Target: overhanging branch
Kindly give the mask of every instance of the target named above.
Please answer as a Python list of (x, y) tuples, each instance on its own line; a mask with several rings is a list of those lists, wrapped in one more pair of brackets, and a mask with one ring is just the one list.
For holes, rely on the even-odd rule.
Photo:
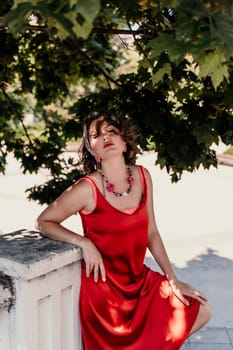
[(111, 88), (110, 84), (108, 83), (110, 82), (119, 87), (122, 85), (118, 82), (119, 81), (113, 79), (110, 75), (108, 75), (104, 69), (90, 58), (87, 53), (80, 49), (80, 47), (72, 40), (73, 41), (69, 41), (69, 43), (72, 43), (74, 49), (75, 48), (85, 59), (86, 60), (94, 66), (105, 78), (110, 88)]
[[(137, 39), (135, 34), (133, 34), (133, 37), (136, 45), (139, 51), (147, 60), (151, 66), (152, 68), (153, 66), (153, 64), (149, 58), (147, 54), (143, 48), (139, 43)], [(128, 25), (130, 29), (131, 32), (132, 30), (131, 25), (128, 21)]]
[(20, 122), (24, 131), (24, 133), (32, 149), (34, 149), (33, 143), (28, 132), (23, 120), (23, 118), (17, 108), (15, 108), (14, 104), (9, 96), (5, 90), (3, 85), (0, 87), (3, 94), (8, 102), (8, 103), (12, 109), (13, 111), (14, 109), (16, 116), (17, 114), (18, 119)]
[[(145, 36), (150, 37), (152, 38), (157, 37), (158, 34), (156, 30), (149, 29), (147, 30), (133, 30), (132, 28), (128, 29), (124, 29), (104, 28), (92, 28), (92, 33), (100, 34), (113, 35), (131, 35), (135, 37), (136, 36)], [(38, 31), (45, 31), (49, 29), (50, 28), (46, 25), (26, 25), (27, 30)], [(0, 30), (8, 30), (10, 26), (6, 23), (0, 25)]]

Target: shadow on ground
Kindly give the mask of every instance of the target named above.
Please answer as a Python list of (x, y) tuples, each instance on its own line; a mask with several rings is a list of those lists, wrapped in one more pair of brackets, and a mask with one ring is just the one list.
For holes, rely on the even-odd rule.
[[(200, 255), (187, 262), (186, 266), (181, 268), (173, 265), (175, 271), (179, 279), (189, 283), (207, 296), (212, 308), (212, 317), (208, 325), (216, 327), (233, 327), (233, 260), (218, 255), (216, 250), (211, 249), (207, 249), (206, 253)], [(157, 265), (151, 257), (146, 257), (145, 262), (147, 265), (153, 269), (158, 270)]]

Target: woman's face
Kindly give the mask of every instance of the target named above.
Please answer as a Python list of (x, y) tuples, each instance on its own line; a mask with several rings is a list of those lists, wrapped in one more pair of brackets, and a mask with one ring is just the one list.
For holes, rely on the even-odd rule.
[(122, 155), (125, 150), (125, 143), (118, 128), (106, 121), (103, 121), (101, 117), (91, 122), (89, 129), (89, 142), (92, 154), (96, 157), (98, 157), (103, 160), (113, 156), (115, 154), (120, 154)]

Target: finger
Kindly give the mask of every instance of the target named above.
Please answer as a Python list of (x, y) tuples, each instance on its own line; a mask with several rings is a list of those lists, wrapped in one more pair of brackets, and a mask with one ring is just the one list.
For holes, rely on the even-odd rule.
[(201, 304), (206, 304), (208, 300), (207, 299), (207, 298), (198, 291), (196, 290), (192, 290), (188, 293), (185, 294), (193, 298), (194, 299), (198, 300)]
[(183, 302), (186, 306), (190, 306), (190, 303), (188, 299), (187, 299), (183, 296), (182, 295), (181, 301), (183, 301)]
[(86, 276), (89, 277), (93, 269), (93, 264), (87, 263), (86, 264)]
[(100, 268), (101, 277), (103, 282), (104, 281), (105, 282), (106, 281), (106, 277), (105, 268), (103, 263), (100, 263), (99, 270)]
[[(184, 304), (187, 306), (191, 305), (190, 304), (189, 300), (185, 298), (185, 296), (181, 293), (178, 291), (174, 292), (173, 290), (174, 295)], [(187, 293), (186, 296), (188, 296)]]
[(200, 294), (201, 295), (199, 295), (195, 297), (194, 298), (198, 300), (200, 303), (204, 305), (205, 304), (208, 302), (207, 298)]
[(202, 293), (197, 290), (193, 289), (192, 288), (189, 292), (189, 295), (193, 297), (200, 298), (201, 298), (207, 301), (207, 299)]
[(181, 302), (187, 306), (190, 306), (190, 304), (189, 300), (185, 298), (181, 293), (181, 295), (177, 295), (176, 293), (176, 296)]
[(97, 263), (94, 267), (94, 281), (97, 282), (98, 280), (99, 270), (99, 266)]
[(88, 265), (86, 262), (86, 276), (89, 277), (90, 273), (89, 263)]
[(198, 291), (194, 291), (195, 295), (197, 295), (197, 297), (201, 298), (201, 299), (206, 301), (207, 302), (208, 301), (207, 297), (203, 295), (203, 294)]

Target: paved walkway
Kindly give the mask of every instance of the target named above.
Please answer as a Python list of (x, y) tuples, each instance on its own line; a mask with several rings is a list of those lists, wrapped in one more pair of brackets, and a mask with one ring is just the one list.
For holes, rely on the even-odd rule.
[(182, 350), (232, 350), (233, 348), (233, 328), (219, 327), (206, 327), (205, 329), (201, 330), (190, 337), (187, 342), (186, 342), (182, 348)]
[[(207, 296), (212, 307), (212, 317), (208, 327), (191, 336), (181, 349), (183, 350), (233, 350), (233, 231), (232, 207), (233, 189), (233, 167), (220, 165), (217, 170), (212, 167), (208, 172), (201, 169), (192, 174), (185, 173), (178, 184), (171, 184), (169, 177), (165, 172), (154, 166), (154, 153), (147, 153), (139, 159), (138, 163), (142, 164), (150, 170), (153, 180), (156, 218), (168, 252), (170, 259), (179, 278), (188, 282), (199, 289)], [(34, 229), (34, 220), (41, 211), (42, 207), (33, 202), (28, 202), (24, 193), (25, 188), (45, 182), (46, 175), (42, 173), (35, 175), (21, 175), (18, 164), (14, 160), (10, 160), (9, 168), (6, 176), (0, 175), (0, 234), (14, 231), (22, 228)], [(80, 221), (77, 216), (65, 222), (70, 229), (79, 230)], [(159, 269), (148, 254), (145, 261), (152, 267)]]

